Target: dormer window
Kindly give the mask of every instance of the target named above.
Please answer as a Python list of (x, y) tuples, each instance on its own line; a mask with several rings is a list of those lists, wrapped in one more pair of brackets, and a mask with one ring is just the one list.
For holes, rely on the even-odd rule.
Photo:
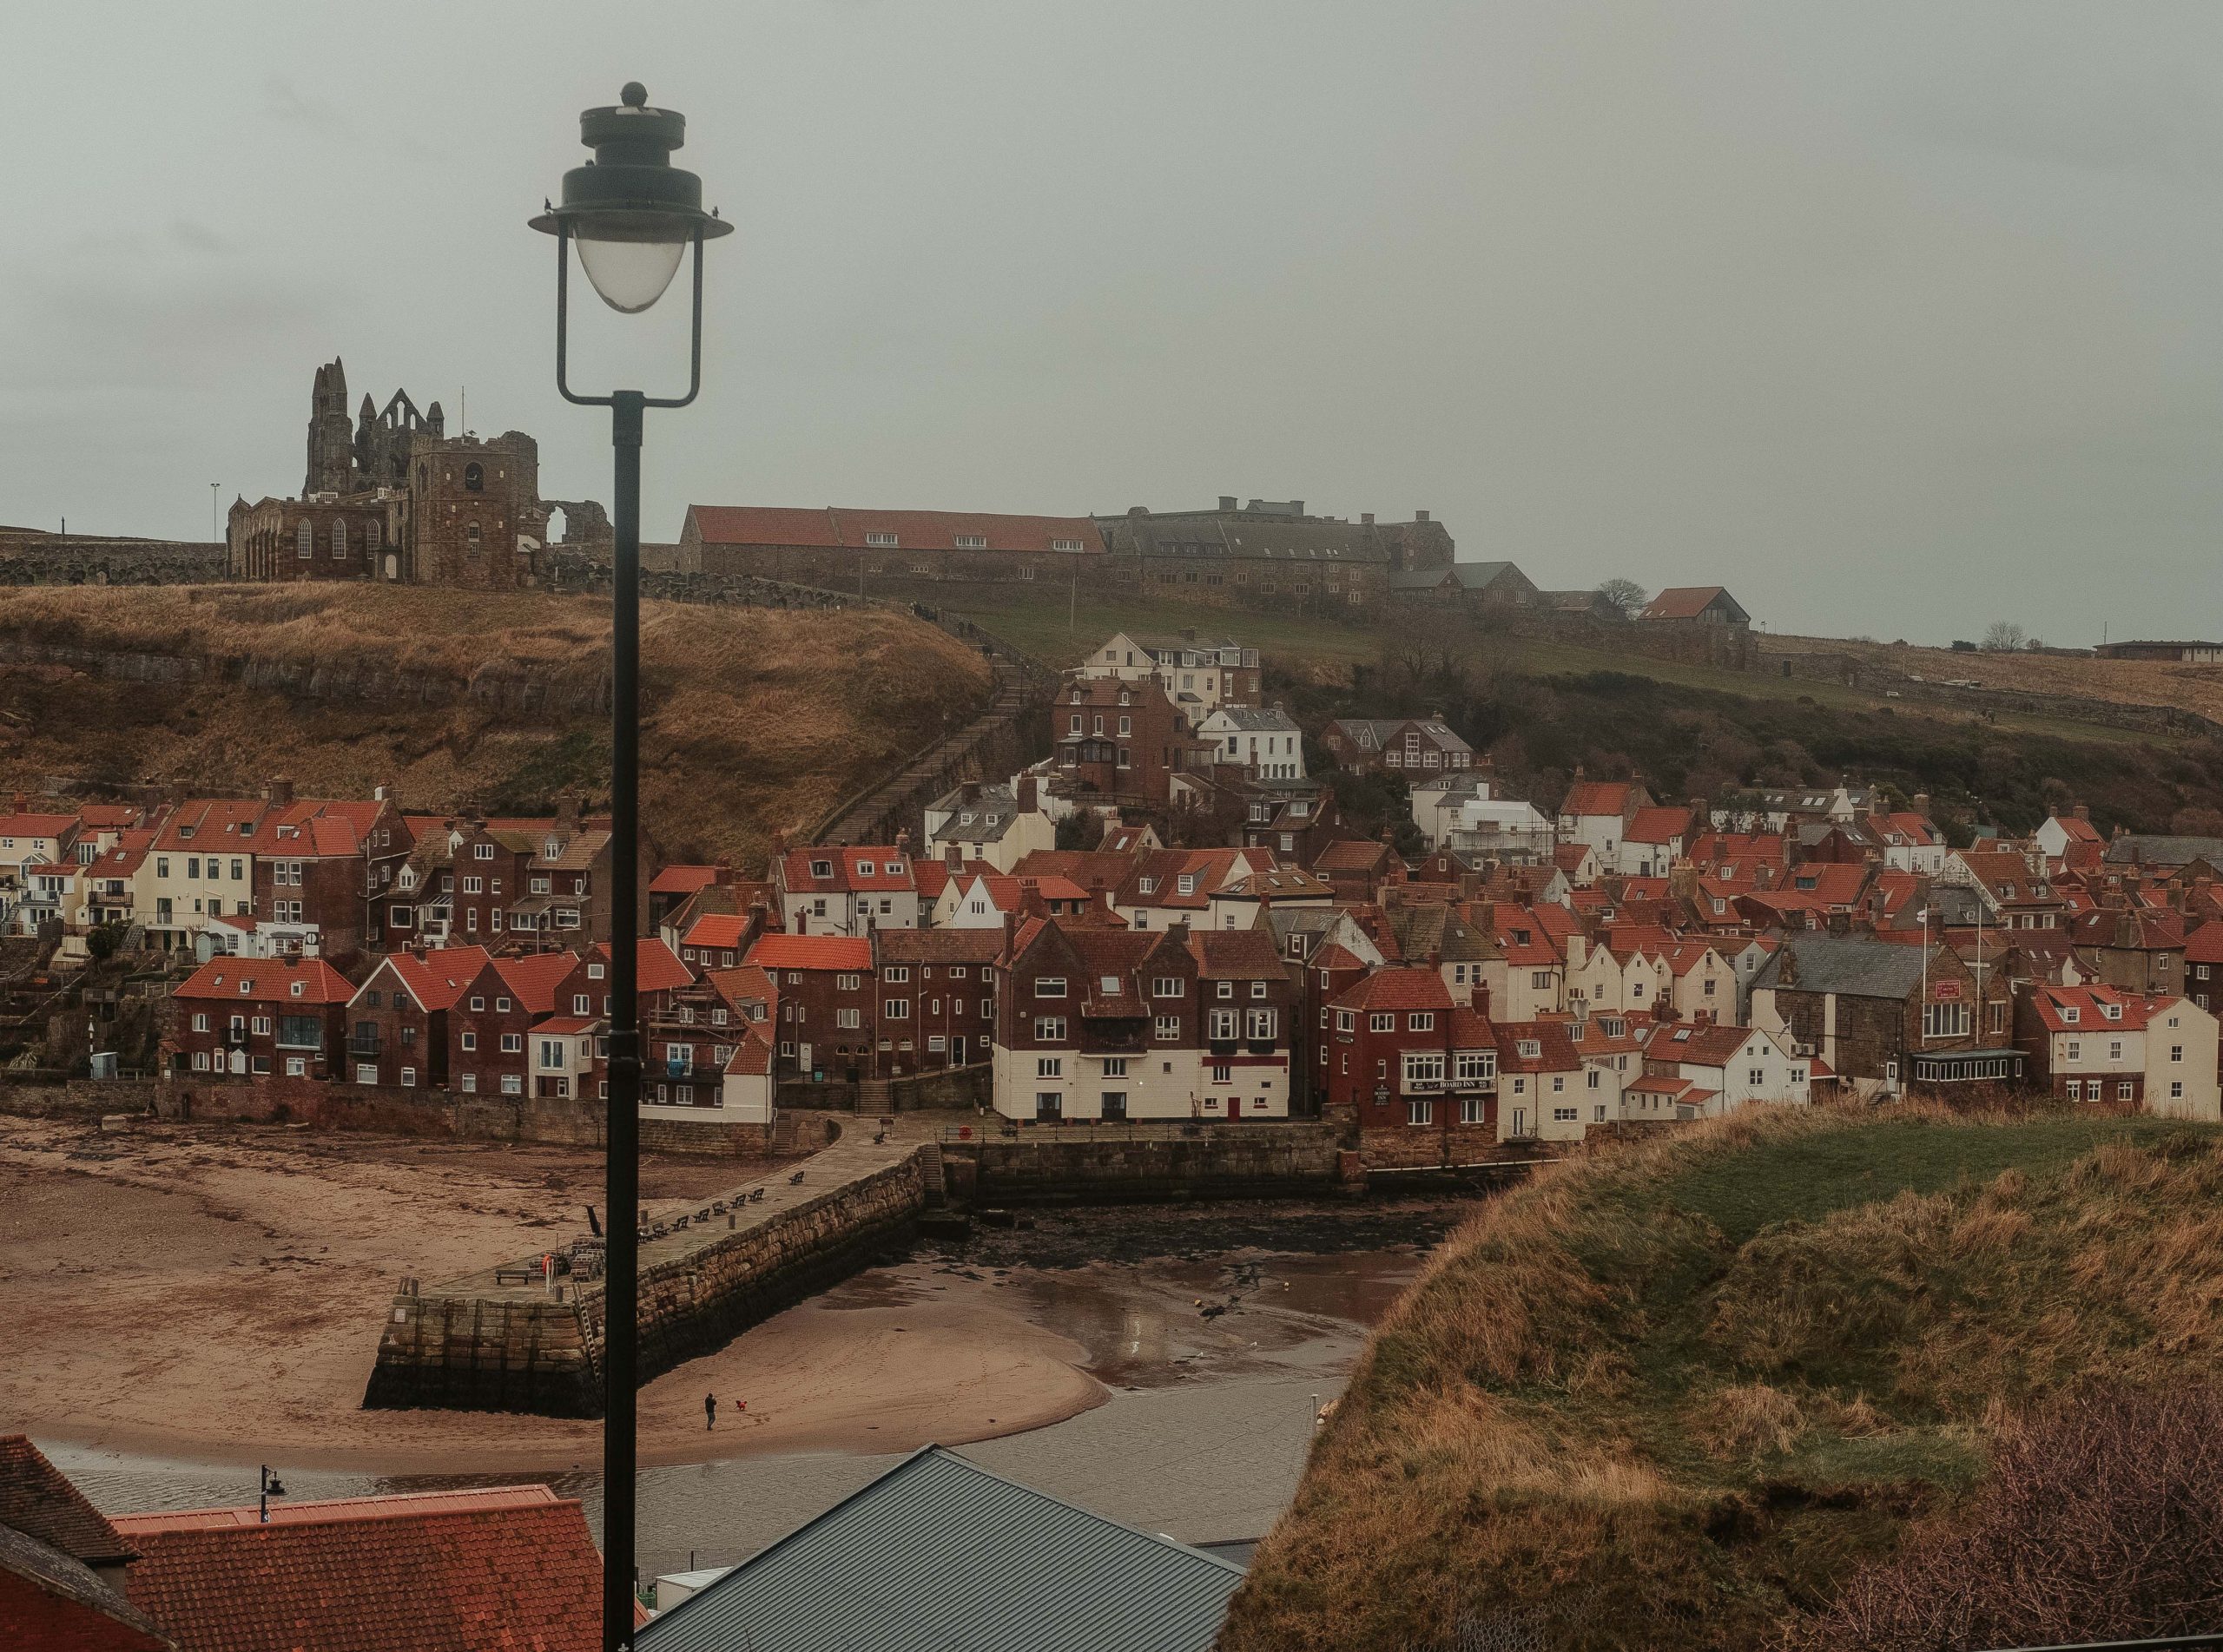
[(2065, 1024), (2076, 1024), (2080, 1020), (2081, 1013), (2079, 1008), (2073, 1006), (2064, 1006), (2061, 1010), (2061, 1018)]
[(899, 546), (900, 541), (898, 534), (889, 531), (867, 531), (865, 537), (867, 546), (872, 548), (894, 548)]
[(1536, 1040), (1523, 1039), (1517, 1041), (1516, 1046), (1519, 1056), (1526, 1059), (1536, 1059), (1540, 1057), (1540, 1042)]
[(962, 550), (984, 550), (987, 548), (986, 536), (973, 534), (958, 534), (953, 536), (955, 548)]
[(2120, 1021), (2121, 1017), (2121, 1007), (2115, 1004), (2108, 1004), (2101, 1006), (2103, 1017), (2109, 1022)]
[(1195, 893), (1196, 879), (1193, 874), (1184, 873), (1178, 876), (1177, 885), (1177, 892), (1185, 895)]
[(296, 981), (290, 984), (290, 991), (291, 996), (297, 998), (304, 996), (305, 983)]
[(551, 862), (558, 858), (562, 852), (562, 846), (558, 839), (551, 837), (544, 842), (543, 858)]
[(810, 873), (813, 878), (831, 878), (833, 871), (831, 860), (815, 860), (810, 863)]
[(875, 864), (871, 861), (859, 861), (856, 868), (858, 875), (864, 877), (871, 877), (875, 875)]

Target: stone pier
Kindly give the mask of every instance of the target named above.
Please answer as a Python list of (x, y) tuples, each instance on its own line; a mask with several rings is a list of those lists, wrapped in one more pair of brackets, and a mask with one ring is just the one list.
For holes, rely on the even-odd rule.
[[(854, 1126), (844, 1140), (802, 1162), (800, 1185), (785, 1165), (740, 1184), (725, 1196), (729, 1211), (687, 1225), (642, 1243), (639, 1273), (640, 1379), (643, 1384), (688, 1359), (719, 1348), (742, 1332), (909, 1243), (920, 1211), (940, 1195), (941, 1168), (936, 1147), (915, 1140), (874, 1144)], [(604, 1408), (604, 1294), (599, 1281), (575, 1289), (567, 1280), (561, 1300), (538, 1280), (538, 1254), (392, 1298), (363, 1403), (366, 1407), (493, 1410), (568, 1417), (599, 1417)], [(532, 1283), (504, 1283), (497, 1274), (525, 1267), (536, 1270)], [(735, 1203), (756, 1187), (765, 1189), (762, 1201)]]

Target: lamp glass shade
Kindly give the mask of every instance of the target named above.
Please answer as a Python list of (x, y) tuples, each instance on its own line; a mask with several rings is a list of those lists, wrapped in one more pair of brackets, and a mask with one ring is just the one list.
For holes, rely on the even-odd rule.
[(613, 309), (626, 314), (641, 313), (654, 305), (670, 286), (689, 239), (676, 221), (666, 220), (639, 228), (623, 223), (606, 227), (589, 221), (578, 223), (574, 232), (582, 267), (598, 295)]

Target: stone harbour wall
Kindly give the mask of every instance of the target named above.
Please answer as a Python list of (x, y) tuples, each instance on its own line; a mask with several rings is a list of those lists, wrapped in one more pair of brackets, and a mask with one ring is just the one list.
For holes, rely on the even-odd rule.
[[(639, 1380), (644, 1384), (687, 1359), (714, 1351), (756, 1324), (908, 1244), (927, 1198), (933, 1150), (922, 1145), (895, 1162), (735, 1230), (713, 1225), (647, 1243), (638, 1276)], [(432, 1407), (590, 1418), (602, 1414), (605, 1293), (595, 1284), (559, 1303), (538, 1290), (468, 1290), (452, 1287), (394, 1296), (363, 1403), (366, 1408)]]
[(1191, 1199), (1314, 1196), (1341, 1185), (1342, 1131), (1333, 1123), (1263, 1122), (1254, 1124), (1194, 1126), (1194, 1135), (1159, 1128), (1130, 1133), (1117, 1127), (1038, 1127), (1013, 1139), (993, 1134), (975, 1142), (945, 1142), (942, 1147), (953, 1194), (979, 1204), (1092, 1203)]

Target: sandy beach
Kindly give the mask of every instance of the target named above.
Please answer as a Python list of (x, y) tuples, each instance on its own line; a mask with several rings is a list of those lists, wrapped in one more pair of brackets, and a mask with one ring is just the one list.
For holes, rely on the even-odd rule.
[[(599, 1199), (600, 1155), (566, 1149), (321, 1135), (298, 1129), (150, 1126), (109, 1136), (71, 1124), (0, 1117), (0, 1295), (7, 1320), (0, 1364), (0, 1428), (95, 1447), (191, 1460), (505, 1475), (587, 1466), (599, 1453), (596, 1424), (495, 1414), (359, 1409), (386, 1303), (402, 1276), (436, 1280), (530, 1251), (584, 1226), (584, 1204)], [(1102, 1403), (1106, 1390), (1084, 1369), (1084, 1346), (1029, 1320), (1020, 1299), (953, 1273), (858, 1301), (834, 1295), (802, 1305), (650, 1384), (641, 1394), (641, 1454), (647, 1464), (806, 1451), (893, 1451), (1034, 1429)], [(643, 1162), (643, 1202), (677, 1210), (747, 1179), (730, 1161), (665, 1158)], [(747, 1404), (704, 1431), (704, 1392)]]

